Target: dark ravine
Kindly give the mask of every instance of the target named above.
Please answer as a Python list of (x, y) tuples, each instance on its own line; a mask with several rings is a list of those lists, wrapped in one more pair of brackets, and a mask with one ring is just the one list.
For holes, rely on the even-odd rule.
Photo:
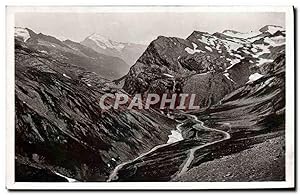
[[(101, 110), (98, 104), (98, 98), (105, 93), (126, 92), (107, 86), (99, 76), (76, 66), (62, 62), (54, 57), (29, 48), (25, 44), (16, 42), (15, 56), (16, 72), (15, 103), (16, 107), (16, 138), (16, 162), (29, 166), (33, 165), (37, 168), (50, 173), (56, 172), (79, 181), (105, 181), (116, 163), (127, 160), (159, 144), (165, 143), (171, 130), (175, 127), (175, 123), (170, 119), (154, 110), (127, 110), (123, 109), (117, 110)], [(24, 175), (21, 169), (17, 169), (17, 175)]]

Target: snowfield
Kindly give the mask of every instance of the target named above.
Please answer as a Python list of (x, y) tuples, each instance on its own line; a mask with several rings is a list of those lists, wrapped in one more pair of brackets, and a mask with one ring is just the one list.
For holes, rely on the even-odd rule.
[(118, 50), (119, 52), (123, 50), (122, 49), (126, 46), (125, 45), (117, 42), (112, 41), (105, 37), (101, 35), (97, 34), (96, 35), (95, 33), (90, 36), (89, 37), (90, 40), (94, 41), (97, 45), (98, 46), (103, 49), (105, 49), (109, 48)]
[(245, 39), (249, 38), (254, 37), (260, 34), (260, 32), (251, 31), (249, 32), (244, 33), (240, 32), (233, 31), (229, 30), (225, 30), (224, 32), (223, 30), (223, 34), (227, 35), (228, 36), (240, 38)]

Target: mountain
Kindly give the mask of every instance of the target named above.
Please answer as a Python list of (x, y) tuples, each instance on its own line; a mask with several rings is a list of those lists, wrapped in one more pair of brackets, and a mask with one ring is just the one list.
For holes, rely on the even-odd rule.
[(111, 40), (105, 37), (95, 33), (85, 38), (81, 43), (81, 44), (91, 48), (98, 52), (106, 55), (111, 56), (117, 57), (123, 59), (129, 65), (128, 67), (128, 71), (131, 64), (132, 66), (144, 51), (145, 51), (146, 47), (145, 45), (132, 43), (125, 43), (114, 41)]
[[(181, 182), (185, 181), (192, 182), (196, 182), (200, 181), (205, 182), (214, 181), (218, 182), (231, 181), (239, 182), (252, 181), (285, 181), (285, 110), (285, 55), (281, 54), (271, 63), (264, 65), (265, 72), (263, 76), (252, 82), (247, 83), (230, 93), (226, 95), (216, 104), (204, 110), (197, 110), (190, 112), (182, 113), (178, 112), (175, 116), (176, 121), (181, 121), (180, 126), (180, 132), (184, 139), (159, 148), (126, 163), (124, 163), (116, 169), (110, 177), (111, 181), (130, 182), (151, 182), (174, 181)], [(284, 140), (274, 146), (273, 143), (274, 138)], [(250, 163), (255, 163), (255, 165), (251, 167)], [(209, 172), (209, 176), (202, 174)], [(226, 162), (230, 160), (231, 163)]]
[[(50, 36), (35, 33), (29, 29), (15, 28), (15, 149), (16, 181), (88, 181), (193, 181), (191, 176), (202, 174), (194, 169), (205, 162), (213, 161), (251, 148), (255, 145), (275, 137), (284, 137), (285, 110), (285, 30), (280, 26), (268, 25), (258, 30), (245, 33), (231, 30), (210, 34), (206, 32), (194, 31), (186, 39), (160, 36), (150, 44), (137, 60), (126, 75), (121, 78), (117, 63), (128, 67), (121, 59), (103, 54), (82, 44), (68, 40), (62, 41)], [(157, 104), (149, 109), (127, 109), (125, 104), (116, 109), (102, 110), (99, 105), (99, 99), (103, 94), (128, 94), (130, 99), (133, 95), (141, 93), (143, 97), (150, 93), (155, 93), (159, 95), (179, 93), (196, 94), (195, 103), (200, 106), (201, 110), (192, 110), (174, 111), (172, 117), (169, 110), (158, 110)], [(118, 43), (101, 39), (104, 47), (119, 51), (123, 47)], [(244, 169), (242, 159), (235, 159), (235, 166)], [(104, 103), (113, 104), (114, 100), (110, 98)], [(284, 178), (284, 172), (279, 178)], [(284, 152), (284, 143), (281, 147)]]
[[(61, 42), (54, 38), (43, 35), (37, 35), (28, 30), (15, 38), (15, 135), (16, 169), (17, 181), (54, 181), (67, 181), (60, 175), (80, 181), (105, 181), (112, 170), (118, 163), (131, 159), (143, 152), (148, 151), (156, 145), (166, 143), (171, 130), (176, 123), (154, 110), (128, 110), (121, 108), (117, 110), (101, 110), (98, 99), (105, 93), (125, 93), (124, 91), (107, 86), (107, 81), (97, 74), (71, 63), (72, 60), (65, 59), (67, 53), (72, 56), (81, 56), (85, 54), (98, 54), (79, 44), (68, 41)], [(78, 48), (78, 55), (70, 52), (75, 52), (74, 48)], [(52, 43), (58, 49), (50, 48)], [(66, 48), (66, 53), (59, 55)], [(107, 104), (114, 100), (108, 99)], [(21, 37), (27, 37), (28, 33), (30, 37), (26, 39)]]
[(280, 54), (285, 53), (285, 30), (281, 27), (271, 25), (267, 25), (256, 32), (243, 33), (235, 31), (226, 30), (221, 33), (217, 32), (212, 34), (205, 32), (195, 31), (185, 39), (160, 36), (150, 44), (146, 50), (137, 61), (130, 69), (129, 73), (121, 79), (117, 80), (118, 83), (124, 83), (123, 89), (131, 94), (141, 93), (143, 94), (155, 91), (161, 91), (162, 94), (167, 90), (166, 83), (170, 78), (165, 79), (165, 75), (171, 75), (173, 80), (180, 85), (184, 93), (196, 93), (196, 103), (203, 107), (207, 107), (218, 102), (224, 96), (248, 82), (252, 82), (263, 75), (262, 70), (263, 65), (271, 62)]
[(115, 57), (105, 55), (97, 52), (92, 49), (81, 44), (70, 40), (61, 41), (51, 36), (45, 35), (41, 33), (38, 34), (27, 28), (15, 27), (15, 35), (16, 39), (24, 42), (30, 48), (34, 49), (51, 56), (55, 56), (56, 59), (62, 62), (73, 64), (88, 70), (96, 73), (100, 75), (106, 79), (116, 79), (121, 77), (128, 72), (128, 65), (122, 59)]
[(223, 97), (219, 103), (211, 107), (205, 112), (201, 114), (201, 118), (205, 119), (208, 124), (211, 119), (217, 125), (225, 122), (230, 123), (232, 128), (237, 129), (242, 128), (246, 133), (245, 127), (249, 128), (252, 130), (259, 129), (259, 128), (265, 131), (274, 131), (274, 129), (284, 130), (285, 110), (285, 54), (280, 54), (273, 62), (263, 65), (262, 69), (264, 69), (263, 74), (265, 74), (254, 81), (249, 82)]

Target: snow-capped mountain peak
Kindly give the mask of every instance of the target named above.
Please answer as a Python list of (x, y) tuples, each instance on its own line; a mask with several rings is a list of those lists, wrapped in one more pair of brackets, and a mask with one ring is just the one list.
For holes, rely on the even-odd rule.
[(258, 35), (262, 33), (260, 32), (253, 31), (245, 32), (240, 32), (232, 30), (224, 30), (223, 33), (225, 35), (232, 37), (240, 38), (245, 39), (257, 36)]
[(25, 28), (19, 27), (15, 27), (15, 29), (14, 36), (18, 38), (21, 38), (25, 43), (30, 37), (29, 31)]
[(131, 65), (135, 63), (136, 61), (144, 51), (146, 49), (146, 45), (124, 42), (115, 41), (107, 37), (97, 33), (93, 33), (82, 41), (81, 44), (91, 48), (96, 51), (103, 54), (120, 58), (124, 60), (127, 64)]
[(193, 43), (193, 45), (186, 48), (187, 53), (191, 55), (201, 55), (200, 51), (206, 51), (208, 47), (213, 48), (213, 53), (219, 53), (228, 63), (227, 68), (230, 68), (236, 64), (246, 57), (252, 59), (250, 63), (258, 66), (259, 68), (262, 64), (271, 62), (275, 56), (274, 57), (275, 53), (279, 52), (284, 50), (285, 40), (285, 31), (283, 27), (272, 25), (267, 25), (259, 30), (255, 30), (247, 32), (240, 32), (233, 30), (225, 30), (221, 33), (215, 32), (217, 33), (212, 34), (196, 31), (193, 32), (187, 39)]
[(284, 28), (280, 26), (274, 25), (267, 25), (263, 27), (258, 31), (263, 32), (268, 32), (273, 35), (274, 34), (278, 31), (284, 31)]
[(100, 48), (105, 49), (107, 48), (114, 49), (118, 50), (120, 53), (125, 46), (124, 44), (119, 42), (113, 41), (106, 37), (102, 35), (95, 33), (94, 33), (87, 38), (95, 42)]

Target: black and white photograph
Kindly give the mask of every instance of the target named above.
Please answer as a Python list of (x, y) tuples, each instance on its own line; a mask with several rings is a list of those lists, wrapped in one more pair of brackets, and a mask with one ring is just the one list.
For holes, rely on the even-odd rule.
[[(12, 7), (7, 7), (7, 102), (9, 106), (7, 110), (7, 179), (9, 189), (231, 189), (294, 188), (294, 84), (293, 7), (233, 7), (161, 6), (132, 7), (128, 6), (102, 7)], [(137, 187), (136, 182), (143, 185)]]

